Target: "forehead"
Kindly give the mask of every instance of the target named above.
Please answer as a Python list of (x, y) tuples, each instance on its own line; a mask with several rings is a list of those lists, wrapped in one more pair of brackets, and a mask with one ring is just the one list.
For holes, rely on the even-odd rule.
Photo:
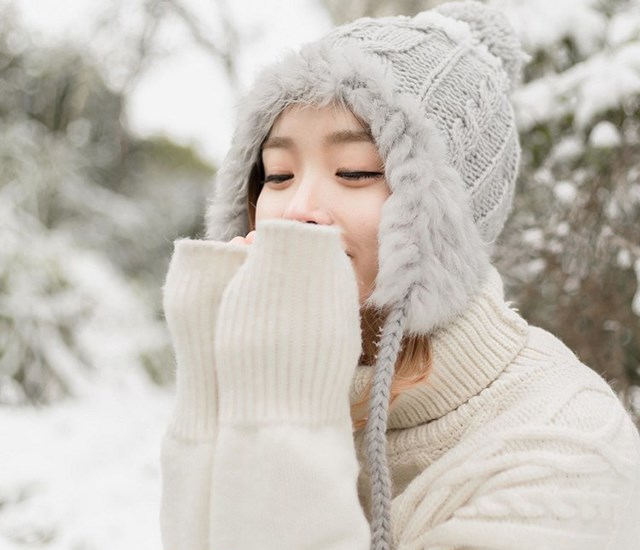
[(287, 107), (279, 114), (271, 128), (269, 135), (279, 132), (288, 130), (292, 131), (305, 126), (308, 130), (310, 123), (317, 130), (337, 128), (355, 130), (362, 130), (369, 131), (367, 125), (354, 115), (348, 108), (341, 105), (332, 103), (332, 104), (322, 106), (294, 104)]
[(281, 148), (293, 147), (296, 141), (322, 140), (323, 145), (337, 145), (349, 143), (363, 143), (375, 145), (369, 128), (348, 109), (339, 105), (332, 104), (327, 106), (297, 105), (289, 106), (278, 116), (262, 146), (262, 149)]

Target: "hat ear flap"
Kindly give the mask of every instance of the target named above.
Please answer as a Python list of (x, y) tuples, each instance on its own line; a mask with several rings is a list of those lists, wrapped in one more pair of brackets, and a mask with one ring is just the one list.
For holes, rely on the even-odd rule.
[(442, 159), (407, 162), (405, 171), (387, 176), (395, 180), (395, 188), (402, 187), (402, 192), (392, 193), (383, 206), (379, 230), (379, 268), (374, 291), (368, 299), (367, 305), (385, 307), (404, 301), (408, 302), (405, 330), (410, 335), (427, 334), (446, 324), (462, 312), (479, 289), (490, 266), (489, 246), (482, 240), (475, 226), (461, 176)]
[(490, 246), (484, 242), (474, 221), (469, 196), (461, 176), (448, 162), (447, 142), (434, 121), (424, 117), (418, 102), (410, 95), (399, 95), (390, 102), (375, 102), (375, 90), (361, 88), (352, 104), (357, 115), (360, 102), (378, 105), (373, 118), (369, 121), (374, 139), (378, 144), (385, 163), (385, 173), (391, 193), (383, 206), (378, 234), (379, 242), (378, 270), (375, 289), (364, 305), (382, 309), (408, 300), (406, 327), (407, 334), (426, 334), (447, 323), (461, 312), (478, 290), (490, 266)]

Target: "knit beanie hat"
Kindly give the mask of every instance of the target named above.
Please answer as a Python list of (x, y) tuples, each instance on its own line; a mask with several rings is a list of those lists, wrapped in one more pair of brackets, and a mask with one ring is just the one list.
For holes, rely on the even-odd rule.
[(504, 15), (475, 1), (446, 3), (412, 17), (363, 18), (342, 26), (264, 69), (240, 106), (238, 123), (229, 151), (217, 175), (216, 185), (207, 207), (207, 239), (224, 240), (248, 233), (247, 193), (249, 177), (260, 157), (260, 148), (277, 116), (291, 103), (321, 106), (340, 101), (368, 126), (384, 163), (386, 180), (391, 192), (382, 209), (379, 230), (378, 271), (375, 288), (365, 304), (388, 311), (379, 342), (365, 434), (366, 457), (371, 477), (372, 548), (378, 550), (391, 548), (390, 506), (392, 493), (386, 453), (386, 429), (391, 380), (404, 335), (430, 334), (462, 313), (486, 277), (493, 245), (510, 211), (520, 157), (520, 148), (509, 93), (518, 82), (522, 64), (527, 58)]

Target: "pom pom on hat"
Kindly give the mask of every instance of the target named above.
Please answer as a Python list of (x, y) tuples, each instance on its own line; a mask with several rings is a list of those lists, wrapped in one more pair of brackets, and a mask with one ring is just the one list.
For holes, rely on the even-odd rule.
[[(440, 5), (425, 14), (440, 14), (458, 22), (463, 22), (468, 25), (473, 36), (479, 43), (485, 46), (491, 54), (500, 60), (504, 69), (508, 76), (512, 91), (522, 80), (522, 69), (525, 63), (530, 60), (530, 56), (522, 50), (520, 41), (506, 17), (503, 13), (488, 7), (474, 0), (468, 0), (459, 2), (447, 2)], [(420, 13), (417, 17), (422, 17)]]

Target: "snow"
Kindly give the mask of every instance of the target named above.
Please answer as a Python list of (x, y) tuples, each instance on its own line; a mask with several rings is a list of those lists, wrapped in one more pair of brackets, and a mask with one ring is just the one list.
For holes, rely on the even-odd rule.
[[(35, 217), (19, 207), (29, 196), (28, 191), (46, 171), (46, 147), (41, 150), (39, 157), (27, 156), (30, 141), (20, 141), (20, 133), (6, 131), (2, 150), (25, 143), (21, 161), (43, 172), (20, 170), (20, 176), (0, 188), (0, 278), (3, 284), (0, 300), (3, 322), (0, 332), (0, 392), (3, 403), (16, 404), (24, 401), (23, 392), (10, 376), (28, 358), (32, 378), (42, 374), (37, 365), (46, 363), (77, 396), (47, 407), (2, 406), (0, 414), (0, 550), (46, 550), (159, 549), (159, 444), (172, 399), (172, 390), (158, 390), (149, 380), (142, 365), (142, 355), (152, 355), (166, 346), (166, 330), (136, 290), (98, 251), (82, 249), (63, 231), (46, 231)], [(40, 381), (45, 391), (52, 388), (51, 379)], [(99, 198), (86, 189), (94, 202)]]
[[(12, 204), (7, 198), (12, 190), (16, 192), (23, 188), (6, 185), (0, 198), (0, 219), (3, 225), (2, 242), (0, 249), (0, 275), (4, 282), (0, 303), (4, 315), (11, 320), (8, 326), (11, 337), (7, 339), (0, 360), (0, 389), (8, 383), (11, 365), (19, 365), (28, 357), (47, 365), (74, 395), (84, 395), (94, 385), (101, 385), (108, 381), (121, 386), (144, 387), (148, 384), (142, 363), (144, 357), (153, 356), (166, 347), (167, 331), (163, 323), (155, 318), (152, 308), (116, 268), (96, 251), (83, 249), (74, 244), (71, 236), (62, 231), (48, 232), (32, 217)], [(71, 340), (65, 337), (65, 330), (74, 332)]]
[(599, 114), (609, 109), (621, 106), (627, 99), (640, 94), (640, 43), (633, 43), (613, 53), (609, 52), (598, 54), (562, 73), (548, 75), (518, 89), (512, 97), (517, 114), (519, 130), (525, 131), (538, 124), (559, 118), (571, 112), (575, 112), (574, 123), (577, 128), (584, 128)]
[(536, 249), (542, 249), (544, 242), (544, 235), (543, 231), (539, 228), (530, 228), (522, 232), (522, 237), (523, 241), (531, 246)]
[(570, 0), (555, 3), (551, 11), (547, 0), (495, 0), (490, 3), (504, 11), (519, 35), (527, 53), (551, 51), (566, 38), (572, 39), (581, 55), (588, 58), (563, 72), (551, 73), (519, 88), (512, 96), (520, 131), (527, 131), (536, 125), (574, 113), (574, 125), (578, 130), (587, 127), (595, 117), (609, 109), (621, 106), (628, 99), (640, 93), (640, 11), (636, 2), (630, 2), (607, 22), (606, 16), (598, 11), (599, 3), (595, 0)]
[(577, 102), (575, 112), (575, 123), (578, 128), (587, 126), (595, 116), (609, 109), (621, 106), (625, 100), (636, 95), (640, 94), (640, 44), (631, 44), (612, 54), (605, 53), (595, 56), (565, 72), (565, 83), (568, 89), (577, 94)]
[(0, 410), (0, 464), (0, 550), (39, 548), (49, 550), (83, 549), (88, 550), (157, 550), (160, 546), (158, 514), (160, 493), (159, 464), (160, 443), (173, 394), (149, 387), (133, 390), (114, 385), (103, 385), (81, 399), (63, 401), (48, 408), (4, 408)]
[(563, 237), (568, 235), (570, 231), (570, 227), (568, 223), (569, 222), (563, 221), (556, 226), (555, 233), (558, 236)]
[(620, 249), (617, 254), (616, 263), (618, 266), (624, 269), (628, 269), (632, 264), (630, 251), (626, 249)]
[(564, 204), (568, 204), (572, 203), (575, 199), (577, 195), (577, 190), (575, 184), (569, 181), (560, 181), (554, 186), (553, 190), (554, 194), (559, 201)]
[(589, 143), (592, 147), (604, 149), (617, 147), (621, 145), (622, 141), (619, 130), (614, 124), (609, 121), (601, 121), (595, 125), (590, 134), (589, 139)]
[(619, 14), (615, 14), (611, 19), (608, 26), (606, 40), (609, 45), (616, 46), (632, 40), (640, 38), (640, 8), (634, 12), (630, 10)]
[(551, 48), (565, 37), (570, 37), (583, 55), (588, 55), (598, 49), (606, 34), (607, 24), (606, 18), (598, 9), (600, 0), (564, 0), (560, 2), (554, 2), (552, 10), (548, 0), (489, 0), (489, 4), (504, 12), (519, 35), (525, 50), (529, 51)]
[[(157, 511), (159, 499), (158, 447), (172, 392), (155, 388), (141, 369), (139, 354), (164, 344), (167, 335), (135, 294), (107, 261), (93, 251), (80, 251), (59, 232), (40, 234), (33, 218), (19, 215), (3, 197), (0, 201), (0, 218), (3, 224), (0, 258), (5, 286), (0, 306), (14, 323), (0, 341), (0, 389), (3, 403), (21, 403), (21, 392), (10, 384), (11, 365), (19, 365), (25, 346), (40, 353), (77, 396), (48, 407), (6, 406), (0, 408), (0, 550), (36, 548), (48, 550), (159, 549)], [(59, 321), (82, 316), (81, 329), (75, 333), (81, 354), (58, 333)], [(52, 292), (56, 280), (68, 283)], [(91, 368), (81, 363), (80, 357), (89, 360)]]
[(551, 161), (561, 163), (568, 162), (580, 156), (584, 151), (584, 145), (583, 140), (574, 135), (570, 135), (563, 138), (556, 144), (550, 154)]
[(621, 211), (619, 204), (615, 197), (613, 197), (605, 203), (604, 212), (605, 215), (608, 220), (614, 220), (620, 217)]
[(155, 322), (139, 297), (124, 283), (110, 264), (102, 257), (84, 252), (67, 258), (68, 277), (75, 289), (93, 298), (92, 315), (77, 329), (76, 336), (79, 344), (92, 364), (100, 373), (101, 381), (108, 379), (120, 384), (132, 384), (138, 387), (144, 387), (146, 381), (143, 376), (135, 377), (132, 373), (142, 373), (138, 358), (146, 352), (150, 352), (161, 347), (167, 341), (167, 334), (163, 323)]
[(541, 258), (537, 258), (530, 261), (526, 264), (526, 271), (529, 277), (535, 277), (544, 271), (547, 265), (545, 260)]

